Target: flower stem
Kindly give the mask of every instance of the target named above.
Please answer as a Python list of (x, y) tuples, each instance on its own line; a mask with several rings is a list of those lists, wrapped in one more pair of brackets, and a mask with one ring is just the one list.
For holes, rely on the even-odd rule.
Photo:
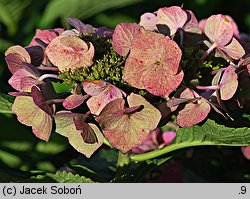
[(45, 74), (41, 76), (40, 76), (38, 80), (38, 81), (42, 81), (47, 78), (52, 78), (61, 80), (62, 79), (57, 76), (59, 75), (51, 74)]
[(196, 85), (193, 84), (191, 85), (197, 89), (202, 90), (216, 90), (220, 88), (219, 85), (208, 86), (204, 86)]
[(118, 154), (117, 166), (116, 177), (117, 178), (121, 177), (128, 174), (129, 173), (130, 163), (130, 159), (128, 153), (125, 153), (125, 154), (119, 151)]
[(217, 74), (218, 72), (223, 71), (221, 72), (225, 71), (226, 68), (222, 68), (218, 69), (213, 71), (212, 70), (210, 74), (213, 75)]
[(200, 59), (201, 61), (205, 59), (218, 45), (215, 43), (213, 43), (205, 53)]
[(48, 100), (45, 102), (49, 105), (59, 103), (63, 103), (64, 99), (50, 99), (52, 100)]
[[(187, 143), (173, 144), (157, 150), (149, 152), (142, 154), (131, 155), (130, 157), (131, 161), (143, 161), (159, 157), (159, 156), (164, 155), (170, 152), (180, 149), (188, 147), (204, 145), (205, 144), (200, 142), (194, 143), (196, 142), (190, 142), (192, 143)], [(208, 143), (207, 145), (213, 145), (212, 143)]]
[(128, 153), (125, 153), (125, 154), (119, 151), (118, 156), (117, 166), (120, 167), (122, 167), (129, 164), (130, 162), (130, 160), (128, 156)]
[(142, 154), (134, 154), (130, 156), (130, 160), (136, 162), (144, 161), (147, 160), (155, 158), (177, 150), (190, 147), (201, 146), (215, 146), (213, 145), (220, 146), (242, 146), (244, 145), (234, 144), (228, 144), (222, 143), (224, 144), (219, 144), (211, 142), (189, 142), (191, 143), (183, 142), (185, 143), (172, 144), (160, 149)]
[(60, 70), (56, 67), (40, 66), (36, 68), (39, 70), (44, 71), (56, 71), (56, 72)]

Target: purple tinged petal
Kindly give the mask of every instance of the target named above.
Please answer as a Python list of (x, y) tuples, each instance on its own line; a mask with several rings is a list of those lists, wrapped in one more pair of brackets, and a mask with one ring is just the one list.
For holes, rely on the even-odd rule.
[(126, 61), (124, 69), (123, 79), (128, 83), (137, 88), (142, 89), (147, 89), (151, 93), (159, 96), (166, 97), (179, 86), (183, 78), (183, 71), (181, 71), (177, 74), (179, 68), (179, 64), (181, 59), (182, 53), (178, 45), (173, 41), (161, 34), (156, 33), (144, 30), (142, 30), (134, 40), (131, 47), (131, 51)]
[(191, 103), (186, 104), (184, 108), (178, 113), (177, 120), (178, 125), (185, 128), (197, 124), (205, 119), (208, 115), (211, 109), (210, 105), (203, 99), (200, 99), (197, 104)]
[(14, 45), (16, 46), (12, 46), (6, 50), (8, 51), (5, 52), (5, 56), (9, 55), (10, 54), (15, 54), (19, 55), (23, 58), (24, 62), (31, 63), (31, 59), (29, 54), (26, 50), (26, 49), (19, 45)]
[(112, 101), (119, 98), (122, 98), (123, 96), (121, 92), (105, 91), (107, 92), (102, 92), (102, 93), (96, 96), (92, 96), (87, 102), (87, 104), (92, 114), (99, 115), (100, 113), (107, 104)]
[(37, 77), (37, 78), (41, 76), (41, 73), (37, 70), (36, 66), (35, 68), (32, 64), (27, 63), (23, 63), (22, 67), (31, 74), (31, 76)]
[(65, 29), (60, 28), (56, 28), (54, 29), (42, 30), (38, 29), (37, 28), (36, 33), (32, 40), (28, 46), (28, 47), (35, 46), (42, 46), (40, 47), (44, 48), (55, 38), (61, 34), (64, 30)]
[(40, 72), (32, 65), (27, 63), (22, 63), (22, 68), (15, 72), (9, 80), (10, 81), (8, 81), (11, 86), (17, 90), (23, 92), (31, 92), (31, 88), (32, 86), (44, 83), (39, 81)]
[(9, 80), (8, 83), (15, 89), (19, 91), (29, 92), (30, 91), (26, 86), (24, 90), (22, 90), (21, 80), (24, 78), (29, 77), (30, 77), (34, 79), (37, 77), (32, 76), (28, 71), (24, 69), (19, 69), (21, 70), (16, 71)]
[(159, 145), (158, 137), (159, 139), (161, 135), (161, 131), (160, 128), (156, 128), (155, 130), (151, 131), (150, 132), (147, 137), (147, 138), (143, 143), (136, 147), (132, 148), (132, 152), (135, 153), (143, 153), (154, 150), (158, 148), (160, 144)]
[(33, 100), (36, 105), (45, 112), (49, 115), (51, 116), (53, 115), (52, 110), (52, 109), (48, 104), (47, 106), (46, 100), (41, 90), (38, 86), (33, 86), (31, 90)]
[(142, 15), (141, 14), (139, 25), (143, 27), (147, 30), (153, 31), (157, 30), (156, 22), (157, 18), (155, 14), (153, 13), (146, 13)]
[(25, 77), (21, 79), (20, 84), (20, 88), (22, 92), (31, 92), (31, 88), (35, 85), (37, 85), (41, 83), (36, 79), (32, 77)]
[(142, 110), (143, 109), (143, 105), (138, 105), (140, 106), (129, 107), (131, 108), (125, 108), (119, 111), (118, 111), (115, 113), (114, 114), (119, 117), (120, 116), (122, 116), (124, 114), (131, 114)]
[(80, 37), (80, 32), (78, 30), (74, 29), (70, 30), (66, 30), (61, 34), (64, 36), (69, 36), (67, 35), (73, 36)]
[(105, 81), (101, 80), (96, 80), (90, 81), (86, 80), (82, 83), (83, 86), (83, 90), (89, 95), (94, 96), (98, 95), (104, 91), (107, 85), (107, 83)]
[(221, 78), (220, 83), (220, 95), (222, 100), (228, 100), (232, 98), (236, 91), (238, 87), (238, 75), (236, 74), (234, 66), (230, 65), (229, 65), (224, 72)]
[(97, 28), (96, 31), (95, 35), (105, 37), (112, 37), (114, 33), (114, 30), (109, 29), (105, 27), (99, 27), (101, 28)]
[(125, 93), (121, 90), (113, 85), (101, 80), (95, 80), (93, 81), (84, 81), (83, 84), (83, 88), (86, 93), (92, 96), (87, 102), (87, 106), (88, 106), (92, 114), (99, 115), (103, 108), (110, 102), (118, 98), (121, 98), (126, 96), (126, 93)]
[(75, 94), (73, 94), (69, 96), (64, 100), (63, 104), (64, 108), (68, 109), (69, 110), (73, 109), (81, 105), (89, 96), (90, 95)]
[[(201, 98), (195, 102), (191, 102), (186, 104), (184, 108), (178, 112), (177, 119), (177, 121), (178, 125), (185, 128), (197, 124), (205, 119), (208, 115), (211, 109), (210, 105), (207, 102), (203, 97), (199, 97)], [(181, 93), (180, 97), (183, 98), (187, 97), (188, 98), (196, 97), (200, 96), (194, 91), (188, 88), (187, 88)]]
[(15, 97), (20, 96), (27, 96), (31, 97), (31, 93), (21, 92), (8, 92), (8, 94)]
[(17, 45), (15, 46), (9, 47), (5, 53), (5, 59), (7, 63), (8, 67), (12, 74), (13, 74), (20, 69), (23, 68), (23, 63), (31, 63), (31, 58), (27, 50), (21, 46)]
[(187, 22), (188, 18), (187, 13), (180, 7), (176, 6), (172, 6), (170, 7), (160, 8), (157, 13), (157, 25), (159, 26), (166, 26), (169, 30), (169, 35), (171, 36), (175, 34), (179, 28), (183, 28), (184, 24)]
[(234, 38), (233, 38), (231, 42), (227, 45), (219, 48), (221, 49), (221, 50), (226, 53), (226, 55), (234, 59), (234, 60), (238, 60), (239, 59), (245, 55), (245, 51), (244, 49), (238, 41)]
[(127, 56), (128, 52), (129, 53), (132, 43), (134, 39), (140, 31), (141, 30), (141, 26), (137, 24), (133, 23), (121, 23), (116, 26), (113, 36), (113, 44), (114, 48), (119, 55), (123, 56)]
[(42, 63), (45, 57), (44, 56), (44, 51), (42, 47), (38, 46), (29, 46), (31, 47), (27, 47), (25, 48), (30, 55), (31, 59), (31, 63), (35, 66), (40, 66)]
[(68, 18), (66, 19), (68, 23), (72, 25), (77, 30), (81, 33), (83, 34), (94, 33), (96, 32), (96, 28), (95, 28), (92, 26), (88, 24), (84, 24), (83, 22), (76, 18)]
[(167, 69), (163, 68), (160, 68), (156, 66), (154, 67), (152, 67), (151, 70), (146, 73), (142, 82), (146, 90), (153, 94), (157, 96), (161, 96), (162, 97), (167, 98), (171, 92), (172, 92), (179, 86), (183, 79), (184, 75), (183, 71), (175, 75), (168, 72)]
[(17, 115), (17, 119), (23, 124), (27, 126), (32, 126), (32, 130), (35, 135), (39, 138), (43, 140), (48, 141), (51, 133), (52, 127), (52, 117), (45, 112), (36, 105), (33, 100), (32, 97), (22, 96), (17, 96), (12, 107), (12, 111)]
[(137, 106), (132, 107), (128, 108), (125, 108), (123, 112), (125, 114), (131, 114), (139, 111), (143, 109), (144, 108), (143, 105), (139, 105)]
[(5, 60), (11, 73), (13, 74), (19, 70), (22, 69), (22, 65), (24, 64), (22, 64), (24, 60), (22, 56), (17, 54), (11, 53), (12, 54), (8, 54), (5, 58)]
[(76, 117), (82, 117), (86, 118), (90, 116), (90, 112), (85, 113), (87, 114), (77, 113), (73, 113), (69, 111), (66, 110), (60, 111), (55, 114), (58, 116), (73, 117), (71, 118)]
[(9, 80), (9, 84), (15, 89), (19, 91), (26, 92), (30, 92), (32, 86), (39, 83), (36, 79), (40, 76), (40, 72), (31, 64), (30, 63), (30, 57), (27, 51), (23, 47), (19, 46), (14, 46), (9, 48), (6, 52), (6, 61), (10, 70), (13, 74), (11, 78)]
[(203, 19), (199, 21), (199, 27), (202, 31), (203, 34), (205, 32), (204, 28), (205, 30), (205, 26), (207, 19)]
[(250, 53), (249, 53), (245, 55), (243, 55), (245, 56), (241, 58), (238, 63), (238, 67), (242, 66), (246, 66), (250, 65)]
[(166, 131), (168, 132), (164, 132), (162, 135), (162, 138), (165, 144), (168, 145), (171, 143), (176, 136), (176, 132), (172, 131)]
[(95, 136), (96, 136), (97, 142), (93, 143), (88, 143), (83, 140), (88, 136), (83, 136), (84, 132), (82, 130), (78, 130), (76, 129), (81, 129), (81, 127), (76, 127), (74, 120), (74, 115), (72, 118), (71, 112), (68, 111), (69, 115), (67, 117), (64, 110), (64, 115), (62, 115), (58, 112), (55, 117), (56, 127), (56, 132), (68, 138), (69, 142), (75, 149), (81, 153), (82, 153), (87, 157), (91, 157), (92, 154), (103, 144), (103, 140), (104, 138), (101, 132), (97, 126), (95, 124), (89, 123), (87, 127), (89, 129), (87, 130), (92, 129), (91, 132), (94, 132)]
[(243, 146), (245, 147), (241, 147), (241, 150), (246, 159), (250, 160), (250, 146)]
[(233, 30), (232, 25), (229, 20), (226, 16), (219, 14), (217, 15), (213, 15), (208, 18), (206, 22), (204, 30), (207, 37), (213, 42), (221, 46), (227, 45), (231, 40), (233, 36)]
[(194, 14), (191, 10), (186, 10), (186, 11), (188, 18), (187, 22), (186, 23), (183, 28), (183, 29), (185, 32), (189, 32), (194, 33), (201, 34), (201, 29), (199, 28), (199, 24), (197, 19)]
[[(156, 128), (161, 118), (161, 114), (159, 110), (154, 107), (142, 97), (139, 95), (131, 93), (127, 98), (130, 109), (132, 107), (144, 106), (142, 110), (127, 114), (124, 110), (125, 108), (125, 99), (118, 99), (114, 100), (106, 105), (99, 116), (96, 119), (99, 123), (106, 137), (113, 146), (125, 153), (134, 147), (139, 145), (146, 140), (148, 133)], [(120, 112), (124, 112), (123, 114), (116, 114)]]
[(233, 33), (234, 35), (237, 39), (240, 38), (240, 35), (238, 27), (236, 23), (232, 17), (228, 15), (226, 15), (227, 19), (229, 20), (231, 24), (233, 29)]
[(75, 123), (76, 130), (81, 131), (81, 135), (85, 143), (93, 144), (97, 142), (98, 142), (98, 140), (96, 136), (94, 131), (89, 124), (85, 122), (86, 118), (87, 117), (81, 116), (76, 117), (72, 118), (74, 119), (74, 123)]
[(172, 108), (177, 106), (183, 103), (191, 102), (196, 100), (197, 99), (193, 97), (187, 98), (176, 98), (174, 97), (168, 100), (167, 101), (166, 103), (168, 107)]
[(58, 67), (61, 72), (66, 71), (73, 71), (78, 68), (85, 68), (91, 66), (93, 62), (94, 52), (94, 47), (92, 43), (87, 43), (85, 42), (81, 39), (77, 37), (69, 35), (63, 35), (55, 38), (47, 47), (45, 51), (48, 57), (52, 64)]
[(206, 35), (210, 40), (213, 44), (206, 53), (203, 57), (202, 59), (203, 59), (216, 47), (216, 51), (215, 56), (217, 57), (221, 57), (227, 60), (234, 61), (231, 59), (237, 60), (241, 58), (245, 53), (244, 49), (238, 41), (233, 37), (235, 29), (236, 28), (234, 22), (233, 22), (231, 17), (219, 14), (217, 15), (213, 15), (206, 20), (205, 26), (204, 30)]

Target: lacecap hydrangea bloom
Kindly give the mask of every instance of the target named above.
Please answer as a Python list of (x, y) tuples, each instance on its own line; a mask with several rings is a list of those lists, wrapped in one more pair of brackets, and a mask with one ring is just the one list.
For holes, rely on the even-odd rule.
[[(192, 11), (175, 6), (161, 8), (151, 13), (146, 13), (141, 16), (139, 23), (119, 23), (113, 31), (104, 27), (96, 28), (75, 18), (67, 18), (68, 23), (72, 25), (74, 29), (68, 30), (59, 28), (48, 30), (37, 30), (34, 37), (28, 46), (24, 47), (18, 45), (10, 47), (5, 54), (8, 67), (12, 74), (9, 83), (15, 91), (9, 93), (16, 97), (11, 110), (17, 115), (18, 122), (31, 127), (35, 136), (48, 142), (52, 132), (66, 137), (71, 145), (79, 152), (89, 157), (107, 140), (113, 147), (124, 153), (130, 152), (141, 153), (168, 145), (178, 134), (178, 128), (186, 128), (204, 122), (211, 112), (219, 115), (228, 120), (232, 120), (227, 105), (238, 108), (249, 107), (249, 99), (246, 94), (249, 90), (250, 55), (246, 35), (242, 36), (232, 17), (220, 14), (213, 15), (199, 22)], [(55, 88), (56, 83), (71, 86), (67, 93), (58, 93)], [(162, 131), (161, 127), (171, 125), (176, 127), (168, 131)], [(155, 138), (160, 137), (160, 141)]]

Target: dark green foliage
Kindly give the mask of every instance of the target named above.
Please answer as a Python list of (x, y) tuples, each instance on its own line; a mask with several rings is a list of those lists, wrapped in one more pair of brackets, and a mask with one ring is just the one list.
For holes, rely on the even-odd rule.
[(201, 126), (197, 125), (187, 128), (183, 128), (179, 129), (178, 134), (177, 138), (176, 136), (175, 144), (180, 144), (185, 143), (189, 144), (193, 142), (197, 144), (203, 145), (237, 145), (246, 146), (250, 145), (250, 129), (246, 127), (242, 128), (232, 128), (217, 124), (213, 121), (209, 119)]
[(12, 113), (11, 108), (12, 104), (14, 100), (14, 97), (4, 94), (0, 92), (0, 113)]

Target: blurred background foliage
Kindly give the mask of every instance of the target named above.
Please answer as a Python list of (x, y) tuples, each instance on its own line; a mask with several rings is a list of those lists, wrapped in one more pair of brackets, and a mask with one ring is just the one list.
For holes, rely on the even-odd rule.
[[(37, 28), (44, 29), (69, 26), (65, 22), (66, 17), (75, 17), (80, 19), (85, 23), (89, 23), (96, 27), (103, 26), (113, 28), (120, 22), (138, 22), (142, 13), (154, 11), (161, 7), (183, 4), (185, 9), (189, 9), (193, 11), (199, 20), (219, 13), (231, 15), (235, 20), (238, 25), (241, 32), (250, 33), (250, 1), (244, 0), (231, 1), (225, 0), (189, 0), (185, 1), (175, 0), (0, 0), (0, 92), (6, 93), (12, 90), (6, 81), (11, 77), (4, 60), (4, 52), (9, 46), (17, 44), (24, 46), (28, 44), (34, 35)], [(54, 134), (48, 144), (36, 139), (31, 132), (31, 129), (20, 124), (16, 120), (15, 116), (6, 114), (7, 115), (0, 114), (0, 177), (1, 175), (1, 168), (6, 166), (23, 170), (39, 169), (53, 172), (72, 158), (77, 155), (72, 148), (68, 147), (67, 140)], [(214, 149), (209, 150), (206, 148), (197, 150), (193, 153), (192, 160), (186, 158), (186, 155), (177, 157), (182, 160), (182, 166), (179, 165), (179, 159), (174, 167), (185, 173), (179, 181), (186, 179), (186, 181), (217, 181), (249, 181), (250, 168), (250, 164), (242, 155), (239, 148), (235, 147), (234, 149)], [(156, 178), (163, 171), (159, 170), (148, 178)], [(173, 162), (167, 168), (173, 175), (173, 172), (170, 167)], [(172, 181), (177, 181), (178, 177), (175, 176)], [(236, 167), (241, 168), (235, 172)]]

